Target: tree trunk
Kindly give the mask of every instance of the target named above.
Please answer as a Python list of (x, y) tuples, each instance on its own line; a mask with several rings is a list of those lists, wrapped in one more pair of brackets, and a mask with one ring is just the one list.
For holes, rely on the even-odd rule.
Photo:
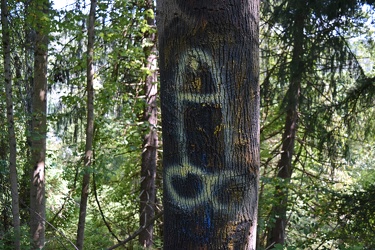
[(160, 61), (162, 123), (163, 132), (164, 224), (164, 249), (255, 249), (257, 218), (259, 155), (259, 95), (258, 16), (259, 2), (255, 0), (203, 1), (161, 0), (157, 2), (158, 12), (158, 26)]
[(15, 132), (14, 128), (13, 105), (12, 79), (11, 66), (10, 32), (9, 30), (8, 19), (9, 12), (7, 6), (7, 0), (1, 0), (1, 12), (2, 34), (3, 49), (4, 71), (5, 88), (6, 98), (8, 131), (9, 145), (9, 161), (10, 179), (12, 202), (12, 206), (13, 224), (15, 237), (14, 240), (14, 249), (20, 249), (20, 223), (19, 204), (18, 181), (16, 158), (17, 152), (17, 148)]
[(48, 16), (49, 6), (49, 0), (36, 2), (33, 6), (33, 10), (35, 15), (34, 26), (36, 34), (35, 41), (34, 68), (34, 76), (33, 97), (32, 128), (31, 143), (32, 147), (31, 152), (32, 167), (31, 176), (30, 199), (30, 226), (32, 241), (32, 249), (40, 249), (44, 247), (45, 241), (45, 168), (46, 146), (46, 136), (47, 128), (46, 124), (47, 80), (47, 73), (48, 37), (48, 28), (49, 23), (44, 19)]
[(89, 192), (90, 176), (90, 169), (92, 165), (93, 155), (94, 119), (94, 90), (93, 86), (94, 74), (93, 60), (94, 52), (94, 43), (95, 33), (94, 35), (95, 16), (97, 1), (95, 0), (91, 0), (91, 4), (89, 16), (88, 29), (87, 61), (87, 113), (86, 136), (85, 154), (84, 163), (84, 171), (82, 185), (80, 206), (78, 227), (77, 232), (77, 238), (76, 245), (79, 250), (83, 249), (84, 241), (84, 235), (86, 215), (88, 196)]
[[(14, 60), (14, 64), (16, 72), (16, 83), (19, 87), (19, 96), (21, 97), (26, 119), (25, 134), (26, 140), (25, 145), (26, 151), (24, 154), (29, 160), (24, 163), (22, 174), (21, 172), (19, 182), (21, 223), (29, 223), (30, 219), (30, 210), (28, 204), (30, 204), (30, 192), (31, 187), (30, 182), (31, 171), (30, 166), (33, 166), (31, 154), (32, 154), (32, 114), (32, 100), (34, 81), (34, 71), (35, 39), (35, 28), (28, 22), (24, 22), (23, 28), (24, 28), (25, 41), (22, 47), (24, 51), (21, 57), (15, 56)], [(34, 2), (24, 2), (24, 9), (23, 14), (26, 20), (30, 20), (34, 15), (31, 14)]]
[[(9, 228), (11, 224), (8, 214), (8, 209), (9, 205), (8, 198), (9, 181), (4, 174), (0, 174), (0, 191), (3, 195), (2, 201), (0, 204), (0, 237), (4, 240), (4, 244), (10, 245), (12, 244), (5, 236), (8, 232)], [(5, 164), (8, 160), (8, 156), (7, 151), (8, 153), (9, 144), (6, 139), (4, 133), (1, 133), (0, 138), (0, 167), (2, 172), (5, 173), (7, 165)], [(6, 118), (5, 114), (1, 114), (0, 119), (1, 124), (6, 124)], [(1, 100), (0, 105), (1, 109), (5, 110), (5, 104)]]
[[(141, 178), (140, 212), (140, 228), (146, 225), (155, 217), (156, 190), (155, 183), (156, 178), (157, 162), (158, 135), (157, 126), (157, 76), (156, 65), (157, 61), (156, 52), (156, 35), (149, 31), (144, 38), (152, 42), (152, 46), (148, 47), (145, 47), (144, 51), (147, 59), (146, 66), (152, 73), (146, 78), (145, 85), (145, 93), (146, 105), (144, 115), (144, 121), (149, 124), (149, 129), (144, 138), (142, 155)], [(148, 248), (152, 246), (153, 242), (153, 223), (139, 234), (139, 241), (142, 247)], [(154, 10), (153, 0), (146, 0), (145, 10)], [(148, 17), (147, 20), (148, 25), (153, 26), (155, 21), (154, 18)]]
[(286, 115), (284, 131), (282, 138), (282, 142), (281, 157), (278, 163), (277, 168), (278, 172), (277, 176), (282, 183), (275, 188), (275, 200), (277, 204), (273, 206), (271, 215), (275, 217), (275, 224), (271, 227), (269, 236), (267, 240), (267, 247), (273, 246), (275, 244), (285, 244), (287, 219), (288, 188), (291, 178), (293, 169), (292, 162), (294, 151), (295, 140), (298, 127), (299, 111), (299, 102), (302, 78), (303, 76), (303, 42), (304, 36), (303, 32), (305, 19), (303, 11), (304, 7), (304, 2), (300, 2), (296, 12), (294, 23), (293, 47), (292, 58), (290, 65), (290, 83), (286, 98)]

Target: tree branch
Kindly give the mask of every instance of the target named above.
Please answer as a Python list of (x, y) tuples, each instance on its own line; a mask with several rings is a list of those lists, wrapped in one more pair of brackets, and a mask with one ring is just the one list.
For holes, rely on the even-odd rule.
[(102, 219), (108, 230), (111, 234), (119, 243), (121, 242), (117, 236), (115, 235), (110, 226), (106, 220), (102, 209), (98, 198), (96, 184), (95, 177), (95, 173), (93, 173), (93, 187), (95, 199), (98, 206), (99, 211), (101, 215)]
[(131, 235), (127, 238), (125, 240), (121, 241), (117, 244), (109, 248), (106, 249), (109, 250), (115, 249), (123, 245), (137, 237), (138, 235), (146, 229), (159, 218), (163, 215), (163, 211), (154, 216), (148, 223), (141, 227)]

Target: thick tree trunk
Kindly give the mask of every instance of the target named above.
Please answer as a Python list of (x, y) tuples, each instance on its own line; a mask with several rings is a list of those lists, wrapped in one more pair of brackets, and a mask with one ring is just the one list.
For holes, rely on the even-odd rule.
[(204, 1), (161, 0), (157, 2), (158, 12), (158, 26), (160, 61), (162, 121), (163, 135), (164, 220), (164, 249), (255, 249), (257, 218), (259, 156), (259, 91), (258, 76), (259, 72), (258, 53), (258, 14), (259, 2), (255, 0)]
[(12, 206), (13, 224), (15, 237), (14, 240), (14, 249), (20, 249), (20, 224), (19, 203), (18, 184), (18, 180), (16, 158), (17, 153), (16, 144), (16, 139), (14, 127), (13, 108), (13, 98), (12, 83), (11, 62), (10, 35), (8, 17), (9, 14), (7, 6), (7, 0), (1, 0), (1, 13), (2, 33), (3, 49), (4, 71), (5, 86), (7, 113), (8, 130), (9, 150), (9, 160), (10, 180), (12, 200)]
[(91, 0), (91, 4), (89, 16), (88, 33), (87, 58), (87, 113), (86, 136), (85, 154), (84, 163), (84, 171), (82, 185), (80, 206), (78, 227), (77, 232), (77, 238), (76, 245), (79, 250), (83, 249), (86, 214), (90, 180), (90, 169), (92, 165), (93, 155), (94, 125), (94, 87), (93, 89), (94, 73), (93, 61), (94, 51), (94, 40), (95, 36), (94, 31), (95, 20), (95, 16), (97, 1), (95, 0)]
[[(156, 65), (157, 61), (156, 52), (156, 35), (150, 32), (144, 37), (154, 44), (150, 47), (145, 47), (145, 54), (147, 58), (146, 66), (152, 73), (146, 78), (145, 85), (146, 104), (144, 116), (144, 121), (149, 124), (149, 129), (144, 139), (142, 156), (141, 177), (140, 213), (140, 228), (146, 225), (155, 217), (156, 189), (155, 184), (157, 168), (157, 154), (158, 142), (157, 119), (157, 73)], [(153, 242), (153, 223), (139, 234), (139, 241), (142, 246), (148, 248), (152, 246)], [(145, 10), (154, 10), (153, 0), (147, 0), (146, 3)], [(154, 18), (148, 17), (147, 19), (148, 25), (153, 26), (155, 22)]]
[(31, 152), (31, 161), (32, 165), (31, 176), (30, 199), (30, 226), (32, 241), (32, 249), (40, 249), (44, 247), (45, 241), (45, 168), (46, 146), (46, 137), (47, 127), (46, 123), (47, 101), (47, 73), (48, 37), (48, 24), (43, 17), (48, 15), (49, 7), (49, 0), (44, 0), (34, 4), (32, 8), (36, 15), (34, 26), (36, 34), (35, 41), (34, 68), (33, 102), (31, 143), (32, 147)]
[(299, 113), (299, 102), (302, 78), (303, 76), (303, 48), (304, 36), (303, 32), (305, 19), (303, 11), (304, 6), (302, 2), (300, 2), (296, 12), (294, 23), (294, 28), (292, 60), (290, 64), (290, 83), (286, 98), (286, 115), (284, 131), (282, 138), (282, 142), (281, 157), (278, 163), (277, 168), (278, 172), (277, 177), (283, 182), (275, 188), (275, 200), (277, 204), (273, 206), (271, 215), (275, 217), (275, 224), (269, 229), (270, 233), (267, 240), (267, 247), (273, 246), (275, 244), (284, 244), (286, 236), (287, 217), (288, 195), (288, 186), (290, 182), (293, 170), (292, 161), (294, 154), (295, 140), (298, 127)]

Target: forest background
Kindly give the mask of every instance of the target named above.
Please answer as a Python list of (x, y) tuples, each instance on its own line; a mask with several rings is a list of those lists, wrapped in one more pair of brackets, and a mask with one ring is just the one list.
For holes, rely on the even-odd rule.
[[(2, 49), (0, 111), (0, 249), (14, 249), (13, 243), (20, 249), (73, 249), (80, 244), (76, 228), (84, 226), (85, 233), (84, 242), (85, 249), (110, 249), (121, 247), (125, 249), (163, 248), (162, 183), (161, 173), (162, 151), (158, 90), (157, 45), (154, 2), (145, 0), (78, 1), (57, 7), (45, 1), (2, 1)], [(374, 114), (375, 95), (375, 19), (373, 1), (337, 0), (308, 1), (272, 0), (261, 2), (260, 48), (261, 122), (261, 171), (258, 220), (257, 249), (374, 249), (375, 227), (375, 166)], [(35, 147), (45, 138), (46, 153), (36, 157), (44, 163), (46, 178), (36, 185), (29, 180), (35, 169)], [(34, 100), (41, 68), (38, 63), (46, 67), (45, 79), (48, 89), (45, 109)], [(35, 186), (37, 192), (45, 192), (46, 200), (36, 207), (37, 197), (30, 194)], [(33, 233), (33, 221), (43, 228), (43, 239)], [(285, 173), (279, 168), (284, 160), (288, 162)], [(275, 234), (284, 235), (276, 245)], [(87, 199), (87, 209), (82, 212), (83, 200)], [(293, 122), (299, 126), (292, 127), (287, 125)], [(41, 116), (35, 115), (41, 106)]]

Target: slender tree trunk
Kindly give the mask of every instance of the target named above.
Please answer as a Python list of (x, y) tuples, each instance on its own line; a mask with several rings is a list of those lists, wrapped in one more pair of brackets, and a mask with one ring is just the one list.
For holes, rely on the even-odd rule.
[[(9, 228), (11, 224), (8, 214), (8, 207), (9, 205), (7, 192), (8, 188), (9, 181), (6, 177), (5, 175), (0, 175), (0, 191), (3, 195), (3, 199), (1, 204), (0, 205), (1, 220), (0, 221), (0, 237), (4, 239), (4, 244), (12, 245), (12, 242), (6, 242), (8, 241), (6, 237), (4, 237), (6, 233), (8, 233)], [(6, 139), (4, 134), (3, 132), (0, 136), (0, 159), (1, 163), (6, 162), (7, 162), (8, 158), (8, 153), (7, 155), (9, 144)], [(1, 114), (0, 116), (0, 120), (1, 124), (6, 124), (6, 118), (5, 114)], [(3, 110), (5, 110), (5, 106), (6, 104), (1, 99), (0, 106)], [(7, 167), (0, 163), (1, 171), (5, 172), (5, 168)]]
[[(24, 26), (25, 42), (22, 47), (23, 51), (21, 59), (17, 56), (15, 57), (16, 79), (15, 84), (19, 85), (19, 94), (21, 98), (25, 113), (26, 126), (25, 133), (26, 141), (25, 145), (26, 151), (25, 156), (30, 160), (24, 163), (22, 175), (20, 172), (20, 201), (21, 223), (30, 223), (30, 210), (28, 204), (30, 204), (30, 177), (32, 169), (29, 167), (33, 165), (31, 156), (32, 144), (32, 103), (32, 97), (34, 82), (34, 71), (35, 39), (35, 29), (29, 22), (25, 22)], [(32, 2), (25, 2), (24, 13), (25, 20), (31, 20), (31, 13), (33, 9)]]
[[(156, 35), (151, 32), (145, 35), (145, 39), (148, 39), (153, 45), (144, 49), (145, 55), (147, 59), (146, 66), (152, 73), (146, 78), (145, 84), (146, 104), (144, 115), (144, 119), (149, 125), (149, 129), (144, 138), (142, 156), (141, 179), (140, 211), (140, 226), (142, 227), (147, 224), (155, 215), (156, 191), (155, 182), (156, 178), (157, 162), (158, 135), (157, 126), (157, 76), (156, 65), (157, 61), (156, 52)], [(153, 242), (153, 223), (139, 234), (139, 241), (142, 246), (148, 248), (152, 246)], [(146, 0), (145, 10), (154, 10), (153, 0)], [(155, 22), (154, 18), (148, 17), (147, 19), (148, 25), (153, 26)]]
[(259, 2), (255, 0), (201, 1), (161, 0), (157, 3), (160, 62), (162, 123), (163, 133), (164, 235), (164, 249), (255, 249), (257, 218), (259, 155), (259, 109), (258, 14)]
[(83, 249), (84, 241), (84, 235), (86, 215), (88, 196), (89, 192), (90, 176), (90, 169), (92, 165), (93, 156), (94, 124), (94, 90), (93, 86), (94, 76), (94, 67), (93, 62), (94, 58), (94, 38), (95, 16), (97, 1), (95, 0), (91, 0), (91, 4), (89, 16), (88, 29), (87, 61), (87, 113), (86, 136), (85, 156), (84, 161), (84, 171), (82, 183), (81, 198), (80, 204), (79, 219), (77, 233), (77, 238), (76, 245), (79, 250)]
[(304, 8), (304, 2), (299, 2), (298, 4), (294, 22), (294, 28), (292, 60), (290, 64), (290, 83), (286, 98), (287, 103), (286, 110), (286, 115), (284, 131), (282, 138), (282, 144), (281, 157), (278, 163), (277, 168), (278, 172), (277, 177), (283, 182), (275, 188), (275, 200), (277, 203), (272, 209), (272, 215), (275, 216), (275, 223), (271, 229), (267, 242), (268, 247), (272, 246), (275, 244), (285, 244), (287, 220), (288, 192), (288, 186), (290, 182), (293, 170), (292, 161), (294, 154), (295, 141), (298, 128), (299, 113), (299, 102), (302, 78), (303, 76), (303, 48), (304, 36), (303, 32), (305, 19), (303, 10)]
[(31, 155), (32, 168), (31, 175), (30, 200), (30, 226), (32, 241), (32, 249), (40, 249), (44, 247), (45, 243), (45, 201), (45, 169), (46, 147), (46, 139), (47, 127), (46, 123), (47, 101), (47, 65), (48, 45), (49, 41), (48, 36), (48, 23), (44, 17), (48, 16), (49, 7), (49, 0), (44, 0), (34, 4), (32, 9), (38, 15), (35, 20), (35, 43), (34, 66), (34, 79), (32, 103), (32, 123), (31, 146), (32, 144)]
[(2, 34), (3, 49), (4, 71), (5, 86), (7, 113), (8, 130), (9, 146), (9, 157), (10, 179), (12, 202), (12, 206), (13, 224), (15, 237), (14, 240), (14, 249), (20, 249), (20, 223), (19, 204), (18, 181), (16, 158), (17, 153), (15, 132), (14, 128), (13, 107), (12, 77), (11, 68), (11, 58), (10, 39), (9, 22), (8, 16), (9, 14), (7, 6), (7, 0), (1, 0), (1, 12)]
[(31, 154), (32, 169), (31, 174), (30, 201), (30, 226), (32, 241), (32, 249), (40, 249), (44, 247), (45, 243), (45, 201), (45, 169), (46, 147), (46, 139), (47, 127), (46, 123), (47, 101), (47, 65), (48, 45), (49, 41), (48, 36), (48, 23), (45, 18), (48, 16), (49, 7), (49, 0), (44, 0), (34, 4), (32, 9), (36, 15), (34, 26), (36, 32), (35, 43), (34, 66), (34, 72), (33, 101), (31, 145), (32, 145)]

